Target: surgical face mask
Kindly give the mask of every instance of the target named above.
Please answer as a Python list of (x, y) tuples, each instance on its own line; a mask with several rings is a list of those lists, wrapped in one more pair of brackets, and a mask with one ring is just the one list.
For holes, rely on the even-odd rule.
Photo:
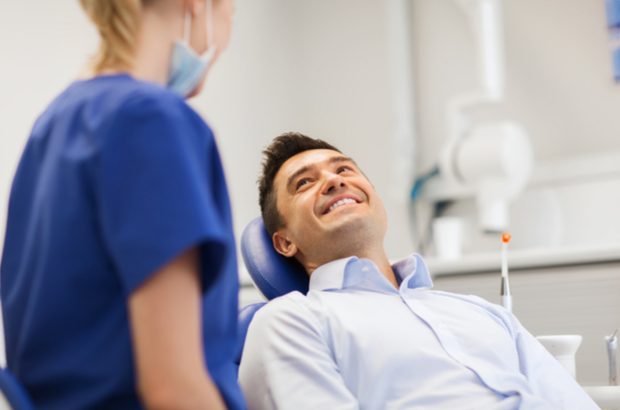
[(171, 65), (167, 84), (167, 88), (185, 97), (191, 94), (199, 85), (215, 56), (216, 48), (213, 43), (212, 0), (206, 0), (207, 32), (207, 49), (202, 55), (198, 55), (189, 45), (191, 17), (188, 13), (185, 18), (184, 39), (175, 41), (173, 48)]

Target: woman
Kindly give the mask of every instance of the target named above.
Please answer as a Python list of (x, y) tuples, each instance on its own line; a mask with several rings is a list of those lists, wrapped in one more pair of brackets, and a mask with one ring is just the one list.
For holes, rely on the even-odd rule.
[(220, 160), (210, 128), (183, 100), (199, 91), (208, 69), (228, 45), (233, 11), (232, 0), (85, 0), (81, 0), (82, 6), (102, 37), (92, 77), (73, 83), (53, 101), (36, 122), (17, 171), (11, 193), (1, 276), (8, 366), (24, 384), (38, 409), (230, 408), (244, 408), (233, 362), (236, 351), (237, 275), (230, 207)]

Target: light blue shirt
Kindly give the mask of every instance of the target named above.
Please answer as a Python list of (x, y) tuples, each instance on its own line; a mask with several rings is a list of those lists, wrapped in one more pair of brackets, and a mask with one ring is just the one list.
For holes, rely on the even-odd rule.
[(335, 261), (320, 267), (311, 275), (308, 296), (294, 292), (271, 301), (256, 314), (249, 328), (240, 369), (239, 379), (250, 409), (529, 409), (598, 409), (596, 405), (559, 363), (523, 328), (514, 316), (501, 307), (477, 297), (430, 290), (432, 283), (426, 266), (421, 257), (414, 255), (392, 266), (401, 283), (399, 289), (394, 288), (371, 261), (354, 257)]

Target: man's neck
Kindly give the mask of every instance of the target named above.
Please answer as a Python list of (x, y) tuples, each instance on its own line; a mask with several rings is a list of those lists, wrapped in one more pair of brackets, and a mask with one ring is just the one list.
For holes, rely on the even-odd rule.
[(361, 258), (368, 259), (375, 263), (379, 270), (392, 285), (397, 289), (399, 288), (399, 284), (395, 273), (383, 249), (380, 249), (374, 252), (370, 251), (367, 253), (363, 253), (355, 256), (357, 256)]

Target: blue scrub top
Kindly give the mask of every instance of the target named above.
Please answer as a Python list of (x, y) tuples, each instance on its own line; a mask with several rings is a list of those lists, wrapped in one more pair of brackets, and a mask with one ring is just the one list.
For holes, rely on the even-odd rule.
[(36, 121), (17, 171), (12, 188), (0, 277), (8, 366), (25, 385), (38, 409), (139, 409), (127, 304), (129, 296), (161, 267), (186, 249), (200, 247), (203, 296), (203, 334), (207, 365), (229, 408), (245, 408), (237, 382), (234, 361), (238, 346), (236, 336), (238, 284), (235, 245), (228, 194), (218, 151), (211, 130), (184, 100), (159, 85), (142, 82), (123, 74), (75, 82), (54, 101)]

